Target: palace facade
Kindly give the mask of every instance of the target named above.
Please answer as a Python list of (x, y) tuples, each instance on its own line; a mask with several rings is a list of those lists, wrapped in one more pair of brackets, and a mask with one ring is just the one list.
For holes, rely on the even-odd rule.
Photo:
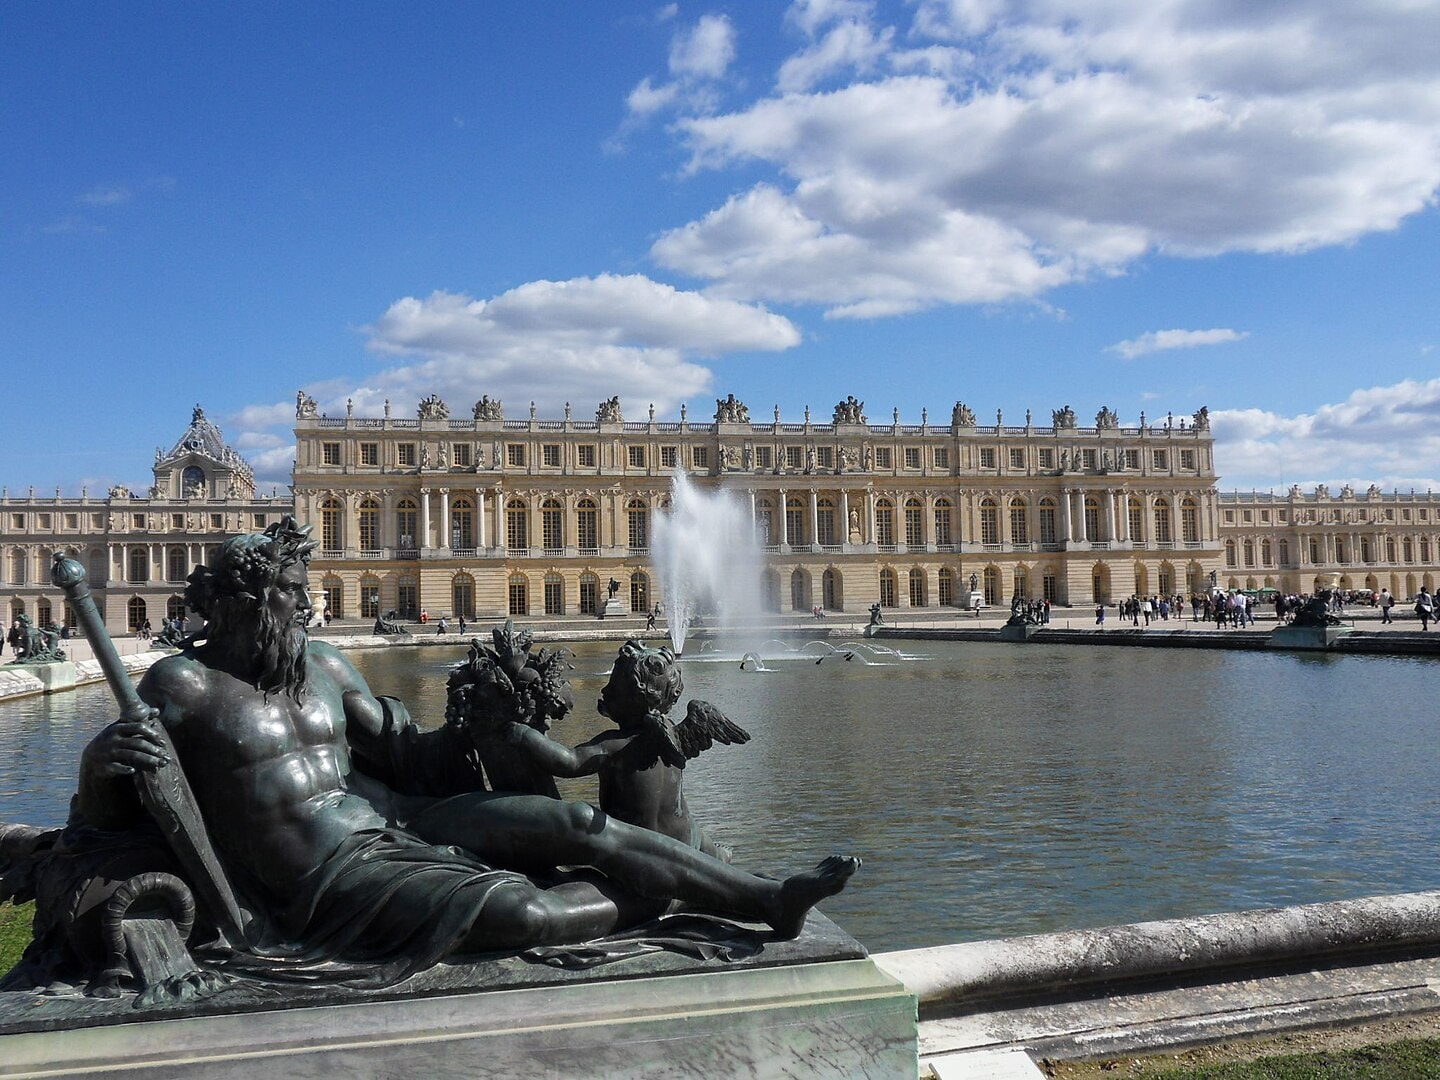
[(875, 602), (886, 608), (936, 608), (968, 605), (971, 576), (988, 604), (1041, 595), (1063, 606), (1205, 587), (1223, 552), (1208, 413), (1125, 427), (1107, 408), (1085, 427), (1068, 407), (1052, 413), (1050, 425), (979, 424), (972, 410), (957, 402), (945, 424), (872, 423), (854, 398), (838, 404), (827, 422), (752, 421), (745, 405), (730, 396), (707, 422), (641, 420), (625, 421), (617, 398), (600, 404), (592, 419), (525, 417), (507, 420), (499, 402), (481, 399), (464, 418), (452, 418), (447, 403), (431, 396), (411, 416), (325, 417), (302, 392), (297, 403), (294, 491), (297, 517), (314, 524), (321, 543), (310, 569), (333, 614), (366, 618), (387, 610), (480, 617), (595, 614), (612, 577), (631, 612), (666, 602), (649, 560), (653, 523), (669, 506), (673, 471), (682, 467), (697, 486), (731, 492), (747, 509), (765, 554), (764, 604), (775, 611), (864, 613)]
[(62, 552), (85, 566), (90, 589), (112, 635), (133, 632), (149, 620), (157, 633), (163, 618), (182, 615), (185, 578), (227, 536), (264, 527), (292, 509), (290, 496), (256, 497), (252, 469), (224, 440), (221, 432), (196, 406), (189, 426), (168, 452), (157, 448), (153, 469), (154, 483), (144, 498), (123, 487), (112, 488), (104, 497), (35, 496), (33, 490), (25, 497), (0, 496), (0, 600), (9, 623), (23, 613), (39, 624), (76, 625), (74, 613), (49, 580), (53, 553)]
[(1333, 495), (1324, 484), (1307, 494), (1295, 485), (1284, 495), (1265, 493), (1222, 493), (1219, 498), (1224, 553), (1220, 582), (1228, 588), (1275, 588), (1286, 594), (1310, 593), (1329, 584), (1351, 590), (1386, 588), (1401, 601), (1417, 595), (1422, 586), (1434, 591), (1440, 569), (1440, 498), (1433, 493), (1382, 493), (1374, 484), (1361, 494), (1348, 485)]

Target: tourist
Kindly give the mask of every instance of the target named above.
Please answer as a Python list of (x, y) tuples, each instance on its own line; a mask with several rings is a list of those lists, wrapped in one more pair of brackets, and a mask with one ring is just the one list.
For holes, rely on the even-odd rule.
[(467, 624), (464, 614), (459, 615), (457, 620), (458, 628), (458, 632), (462, 635), (466, 634)]
[(1150, 625), (1154, 609), (1151, 598), (1148, 595), (1141, 603), (1141, 612), (1146, 628)]
[(1379, 605), (1381, 612), (1381, 620), (1382, 624), (1393, 623), (1391, 615), (1391, 609), (1394, 604), (1394, 598), (1387, 588), (1382, 588), (1379, 597)]
[(436, 634), (438, 635), (442, 635), (446, 633), (448, 629), (448, 625), (446, 617), (442, 616), (438, 619)]
[(1105, 605), (1102, 603), (1097, 604), (1095, 621), (1097, 626), (1103, 627), (1105, 620)]
[(1422, 587), (1415, 606), (1416, 612), (1420, 619), (1422, 632), (1427, 630), (1429, 621), (1433, 618), (1435, 614), (1433, 601), (1427, 586)]

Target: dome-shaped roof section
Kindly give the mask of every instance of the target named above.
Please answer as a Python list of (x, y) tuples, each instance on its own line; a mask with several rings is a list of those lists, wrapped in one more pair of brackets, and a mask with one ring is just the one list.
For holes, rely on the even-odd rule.
[(194, 409), (189, 427), (167, 453), (157, 453), (158, 462), (168, 462), (189, 455), (197, 455), (224, 466), (233, 472), (236, 479), (253, 493), (254, 486), (253, 471), (247, 462), (235, 451), (226, 444), (221, 430), (205, 416), (202, 408), (197, 404)]

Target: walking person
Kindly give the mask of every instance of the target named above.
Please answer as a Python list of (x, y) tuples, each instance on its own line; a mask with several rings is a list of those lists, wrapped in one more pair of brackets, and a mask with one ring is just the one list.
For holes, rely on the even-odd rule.
[(1095, 621), (1097, 626), (1103, 627), (1105, 620), (1105, 607), (1103, 603), (1097, 604)]
[(1391, 615), (1391, 610), (1394, 604), (1394, 596), (1389, 592), (1388, 588), (1382, 588), (1379, 597), (1379, 605), (1382, 617), (1381, 624), (1390, 624), (1394, 621)]
[(1429, 621), (1435, 617), (1435, 612), (1433, 600), (1427, 586), (1422, 586), (1415, 608), (1416, 612), (1420, 619), (1422, 631), (1428, 630)]

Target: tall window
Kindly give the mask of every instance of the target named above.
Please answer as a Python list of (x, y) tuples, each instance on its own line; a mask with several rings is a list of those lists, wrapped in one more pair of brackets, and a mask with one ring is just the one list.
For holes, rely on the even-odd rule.
[(406, 576), (399, 579), (397, 586), (397, 611), (402, 618), (413, 619), (418, 615), (419, 608), (418, 601), (418, 585), (413, 577)]
[(630, 577), (630, 595), (631, 611), (636, 612), (648, 611), (650, 606), (648, 574), (637, 570)]
[(475, 615), (475, 604), (474, 600), (475, 588), (474, 578), (467, 574), (459, 574), (452, 580), (452, 614), (458, 617), (462, 616), (468, 619), (473, 619)]
[(132, 597), (127, 603), (127, 628), (132, 632), (138, 631), (143, 625), (147, 618), (147, 606), (145, 600), (139, 597)]
[(1037, 516), (1038, 538), (1042, 544), (1056, 544), (1057, 529), (1056, 524), (1056, 505), (1051, 499), (1045, 498), (1039, 503)]
[(905, 542), (907, 547), (915, 548), (924, 546), (923, 527), (923, 506), (919, 499), (907, 499), (904, 509), (905, 533)]
[(361, 579), (359, 590), (360, 602), (360, 617), (366, 619), (376, 619), (380, 613), (380, 592), (378, 579), (368, 575)]
[(1252, 568), (1255, 564), (1255, 552), (1253, 540), (1247, 538), (1243, 543), (1243, 553), (1244, 565)]
[(1012, 542), (1016, 544), (1029, 544), (1027, 507), (1023, 499), (1016, 498), (1011, 500), (1009, 508), (1009, 522)]
[(167, 552), (167, 582), (181, 582), (186, 579), (187, 571), (186, 549), (181, 545), (172, 545)]
[(581, 577), (579, 584), (579, 612), (584, 615), (597, 615), (599, 610), (598, 603), (599, 582), (597, 576), (587, 571)]
[(338, 577), (328, 576), (322, 582), (322, 593), (328, 610), (333, 618), (344, 618), (343, 584)]
[(327, 499), (321, 505), (321, 532), (322, 548), (327, 551), (338, 551), (343, 547), (342, 530), (343, 507), (337, 499)]
[(807, 611), (811, 606), (808, 601), (808, 593), (807, 584), (804, 573), (796, 568), (792, 573), (790, 579), (790, 587), (791, 609), (795, 611)]
[(1266, 538), (1261, 541), (1261, 561), (1263, 566), (1272, 566), (1272, 547), (1270, 539)]
[(129, 554), (129, 572), (128, 581), (132, 583), (143, 583), (149, 581), (149, 567), (148, 550), (143, 547), (134, 547)]
[(510, 550), (522, 552), (528, 550), (528, 509), (522, 500), (517, 499), (507, 503), (506, 516), (506, 528), (507, 546)]
[(528, 583), (523, 575), (514, 575), (509, 579), (507, 591), (508, 613), (512, 616), (523, 616), (529, 614), (528, 595)]
[(376, 551), (380, 548), (379, 535), (380, 506), (375, 500), (367, 499), (361, 503), (358, 513), (359, 542), (361, 549), (368, 551)]
[(785, 516), (786, 532), (786, 543), (793, 547), (799, 546), (806, 543), (804, 532), (804, 514), (801, 501), (797, 498), (787, 499)]
[(926, 584), (924, 571), (914, 567), (908, 574), (909, 600), (909, 605), (913, 608), (925, 607)]
[(1277, 555), (1280, 565), (1285, 566), (1290, 563), (1288, 540), (1281, 538), (1277, 543)]
[(591, 499), (582, 499), (578, 505), (576, 514), (577, 542), (579, 549), (583, 552), (594, 552), (598, 547), (598, 508)]
[(988, 545), (999, 544), (998, 507), (995, 501), (987, 497), (980, 504), (980, 523), (981, 543)]
[(840, 609), (840, 591), (838, 575), (834, 569), (826, 569), (822, 578), (822, 606), (827, 609), (836, 610)]
[(1189, 543), (1199, 542), (1198, 509), (1194, 501), (1187, 498), (1181, 503), (1181, 525), (1182, 541)]
[(450, 505), (450, 546), (454, 549), (471, 550), (476, 547), (474, 531), (474, 509), (468, 498), (459, 498)]
[(756, 504), (755, 522), (756, 542), (763, 547), (767, 547), (772, 544), (773, 528), (773, 515), (768, 500), (762, 500)]
[(985, 568), (982, 577), (982, 586), (984, 597), (984, 602), (989, 605), (997, 605), (1001, 602), (1000, 583), (1000, 577), (998, 568), (991, 566)]
[(951, 606), (954, 601), (954, 578), (953, 571), (948, 567), (942, 567), (938, 572), (937, 603), (941, 606)]
[(952, 507), (948, 500), (942, 498), (936, 501), (934, 512), (934, 524), (935, 540), (937, 544), (943, 547), (953, 545), (952, 524)]
[(396, 511), (396, 534), (398, 545), (401, 549), (414, 549), (417, 545), (417, 511), (416, 504), (408, 498), (398, 504)]
[(876, 542), (883, 546), (890, 546), (895, 544), (895, 533), (894, 510), (893, 506), (887, 499), (880, 499), (876, 505)]
[(541, 504), (542, 546), (548, 550), (559, 550), (564, 548), (564, 535), (563, 526), (564, 514), (562, 504), (557, 499), (547, 499)]
[(1236, 559), (1236, 548), (1233, 540), (1227, 539), (1225, 542), (1225, 564), (1228, 568), (1237, 566)]
[(882, 607), (892, 608), (897, 606), (897, 582), (894, 570), (887, 567), (881, 569), (879, 576), (879, 602)]
[(629, 548), (633, 550), (643, 550), (648, 549), (648, 511), (643, 501), (637, 499), (631, 501), (627, 507), (628, 543)]
[(543, 586), (544, 592), (544, 607), (546, 615), (564, 615), (564, 596), (563, 579), (559, 574), (552, 571), (546, 575)]
[(1157, 498), (1154, 504), (1154, 537), (1157, 542), (1164, 543), (1172, 541), (1170, 505), (1167, 499)]
[(1030, 599), (1028, 585), (1028, 571), (1023, 567), (1017, 567), (1014, 573), (1014, 584), (1013, 595), (1018, 597), (1022, 600), (1026, 600)]
[(837, 544), (835, 526), (835, 506), (829, 498), (821, 498), (817, 504), (817, 532), (818, 542), (822, 545), (828, 546)]
[(1091, 541), (1101, 540), (1100, 513), (1100, 506), (1098, 500), (1092, 497), (1085, 497), (1084, 502), (1084, 516), (1086, 536)]
[(1140, 543), (1144, 540), (1143, 517), (1143, 508), (1139, 499), (1130, 499), (1127, 510), (1129, 540), (1135, 543)]

